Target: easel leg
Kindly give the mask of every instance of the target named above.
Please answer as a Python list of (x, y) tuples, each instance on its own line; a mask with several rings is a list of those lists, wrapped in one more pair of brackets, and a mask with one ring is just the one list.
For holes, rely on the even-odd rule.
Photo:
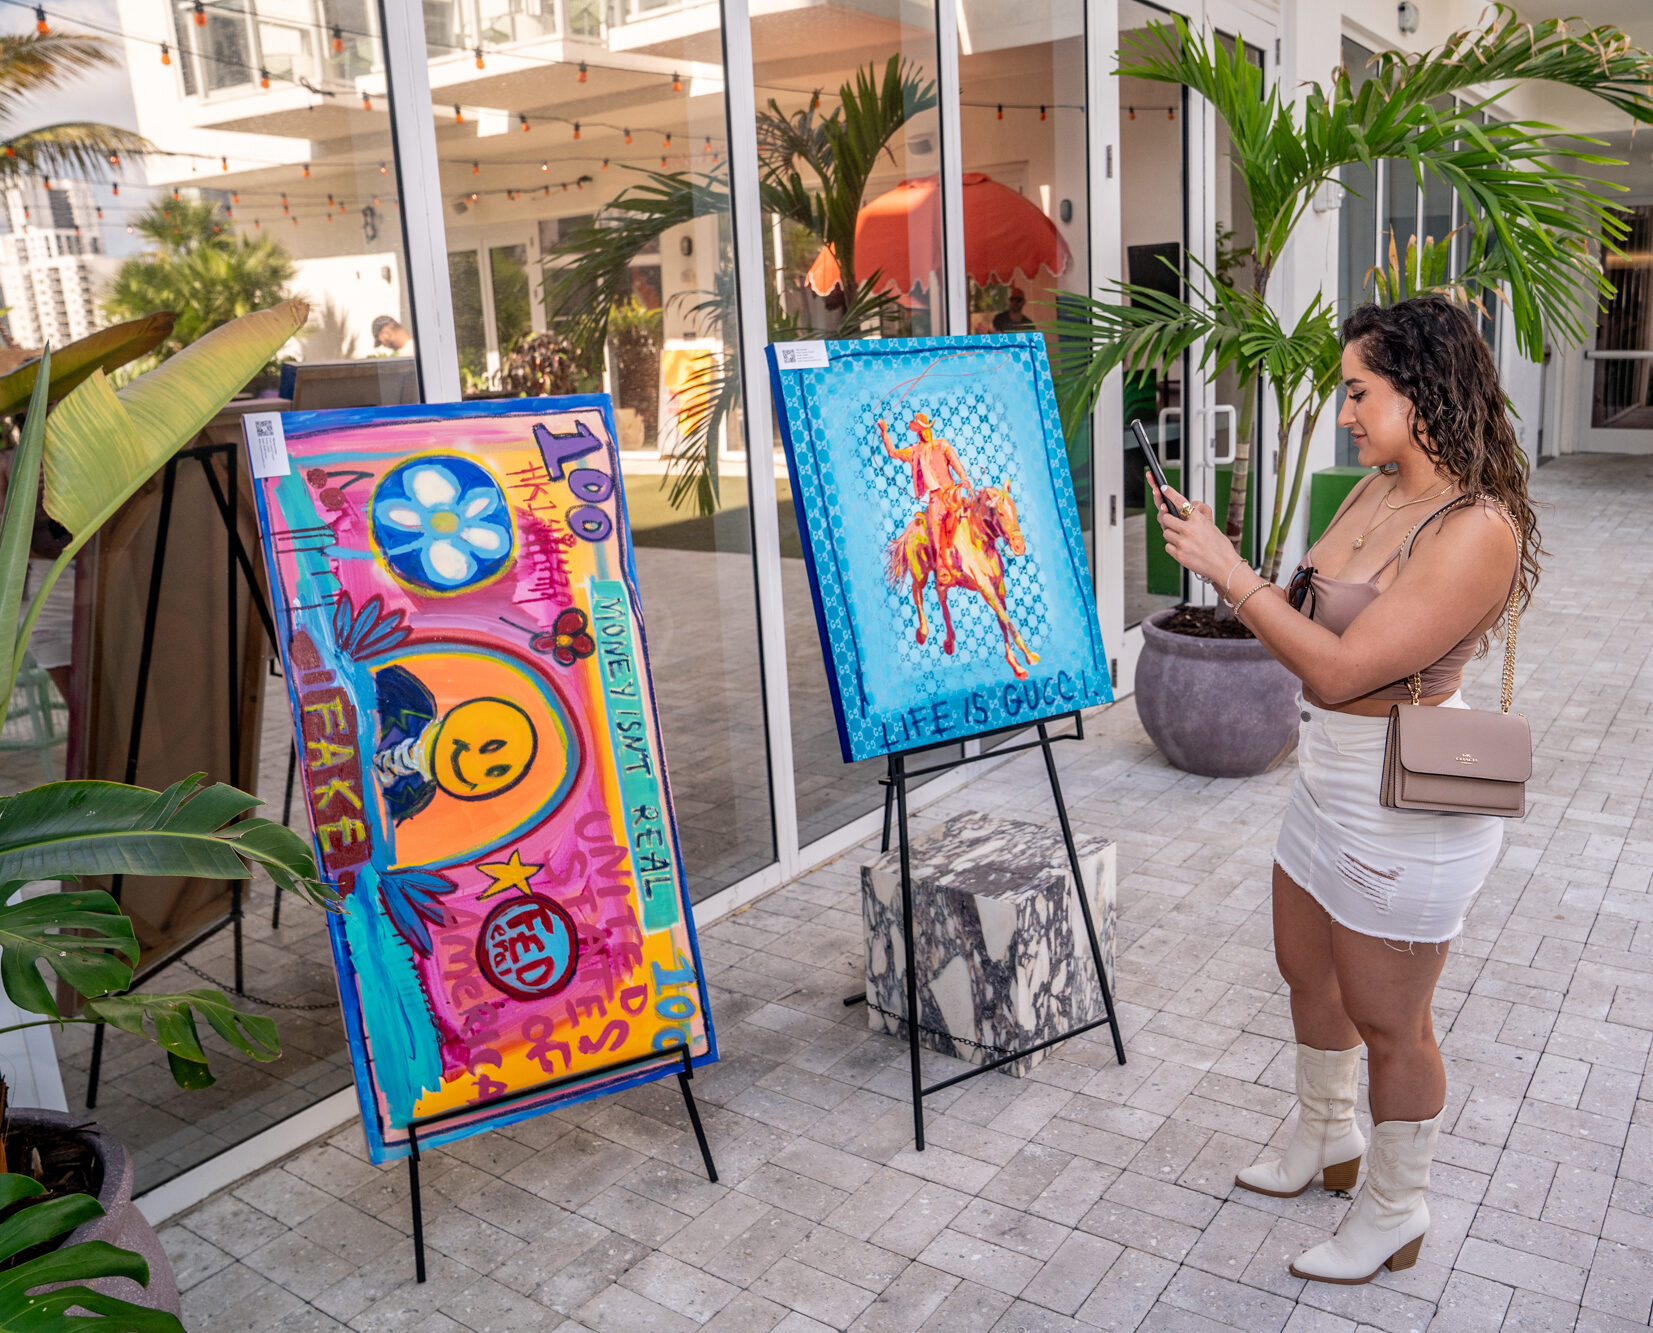
[(94, 1027), (94, 1032), (85, 1104), (89, 1110), (95, 1108), (98, 1089), (105, 1031), (104, 1027), (100, 1024)]
[(884, 804), (882, 834), (880, 852), (888, 853), (890, 846), (892, 817), (895, 799), (895, 790), (893, 782), (887, 782), (884, 797)]
[(237, 996), (245, 994), (244, 977), (243, 920), (243, 884), (239, 881), (232, 881), (232, 903), (231, 907), (234, 967), (234, 988)]
[[(296, 738), (290, 749), (287, 771), (282, 820), (283, 826), (290, 825), (298, 754)], [(274, 892), (274, 901), (272, 911), (271, 930), (279, 929), (282, 900), (282, 891), (278, 886)]]
[(1068, 857), (1075, 890), (1083, 918), (1118, 1063), (1124, 1065), (1126, 1059), (1090, 902), (1083, 879), (1070, 823), (1059, 781), (1058, 772), (1046, 723), (1040, 722), (1037, 727), (1048, 776)]
[(416, 1282), (423, 1284), (426, 1280), (426, 1270), (422, 1212), (422, 1203), (419, 1176), (419, 1150), (416, 1132), (411, 1126), (408, 1131), (410, 1150), (409, 1159), (409, 1171), (413, 1241), (415, 1253)]
[(717, 1183), (718, 1175), (690, 1085), (693, 1074), (687, 1047), (683, 1052), (684, 1069), (677, 1076), (688, 1114), (709, 1180), (713, 1183)]
[(897, 808), (903, 919), (903, 941), (906, 975), (906, 1008), (913, 1108), (915, 1151), (924, 1151), (923, 1093), (919, 1039), (919, 1009), (910, 854), (906, 783), (903, 758), (893, 754), (889, 759), (891, 783)]

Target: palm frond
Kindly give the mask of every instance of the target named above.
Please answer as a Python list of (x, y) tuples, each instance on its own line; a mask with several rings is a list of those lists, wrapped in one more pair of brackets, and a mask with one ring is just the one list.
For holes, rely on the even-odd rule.
[(94, 178), (108, 172), (110, 155), (120, 154), (132, 156), (154, 151), (154, 145), (143, 136), (117, 127), (89, 122), (64, 122), (35, 128), (0, 141), (6, 151), (0, 158), (0, 180), (34, 176), (72, 175)]
[(54, 32), (46, 34), (16, 33), (0, 36), (0, 117), (8, 117), (30, 96), (60, 88), (64, 84), (119, 62), (114, 44), (98, 36)]

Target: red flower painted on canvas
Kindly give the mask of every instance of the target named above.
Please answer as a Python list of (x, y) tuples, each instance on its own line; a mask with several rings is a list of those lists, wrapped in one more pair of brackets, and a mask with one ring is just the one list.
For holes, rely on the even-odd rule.
[(589, 657), (595, 652), (595, 642), (589, 632), (589, 623), (585, 612), (577, 608), (568, 608), (561, 612), (554, 621), (552, 654), (556, 661), (565, 666), (570, 666), (580, 659)]

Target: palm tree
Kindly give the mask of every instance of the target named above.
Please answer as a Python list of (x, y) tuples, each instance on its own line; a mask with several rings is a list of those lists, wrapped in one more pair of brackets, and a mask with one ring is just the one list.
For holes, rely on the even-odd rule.
[[(770, 332), (777, 338), (848, 338), (865, 336), (896, 308), (896, 298), (879, 289), (880, 272), (859, 276), (855, 267), (855, 226), (872, 172), (908, 119), (936, 105), (936, 86), (897, 54), (882, 66), (870, 65), (839, 89), (839, 106), (823, 116), (818, 92), (806, 109), (787, 116), (773, 99), (757, 116), (761, 201), (764, 212), (807, 232), (836, 255), (841, 276), (843, 302), (829, 327), (807, 327), (768, 291)], [(632, 299), (630, 263), (669, 229), (708, 215), (728, 214), (730, 203), (726, 168), (700, 173), (649, 172), (645, 181), (621, 193), (587, 226), (546, 256), (545, 296), (552, 319), (594, 367), (606, 342), (610, 312)], [(670, 503), (681, 506), (692, 494), (700, 514), (714, 513), (718, 502), (717, 439), (739, 396), (738, 358), (731, 352), (690, 379), (686, 395), (706, 404), (668, 464), (673, 478)], [(701, 293), (688, 315), (727, 346), (735, 325), (733, 283), (720, 275), (715, 291)]]
[[(1433, 176), (1461, 201), (1468, 241), (1466, 263), (1452, 282), (1424, 283), (1425, 272), (1439, 280), (1449, 238), (1412, 238), (1406, 269), (1377, 287), (1380, 297), (1413, 294), (1427, 286), (1466, 301), (1506, 289), (1518, 344), (1527, 357), (1540, 357), (1547, 329), (1570, 342), (1581, 339), (1594, 306), (1612, 289), (1589, 247), (1598, 241), (1611, 251), (1626, 232), (1600, 181), (1568, 167), (1607, 164), (1578, 138), (1532, 120), (1478, 122), (1503, 93), (1466, 103), (1455, 95), (1482, 86), (1554, 81), (1587, 91), (1641, 122), (1653, 122), (1653, 58), (1610, 25), (1575, 32), (1559, 19), (1530, 25), (1500, 4), (1489, 27), (1456, 32), (1438, 49), (1413, 56), (1391, 51), (1374, 59), (1368, 80), (1357, 95), (1347, 70), (1339, 70), (1329, 87), (1312, 86), (1300, 107), (1263, 85), (1262, 74), (1243, 54), (1192, 32), (1184, 22), (1151, 25), (1122, 56), (1121, 75), (1190, 87), (1211, 102), (1230, 130), (1233, 157), (1255, 234), (1251, 291), (1236, 291), (1203, 272), (1191, 273), (1186, 301), (1122, 283), (1106, 299), (1074, 298), (1082, 318), (1062, 324), (1064, 417), (1071, 432), (1087, 415), (1105, 377), (1119, 367), (1147, 370), (1195, 349), (1209, 370), (1235, 369), (1248, 408), (1260, 377), (1269, 379), (1278, 415), (1279, 469), (1285, 479), (1293, 433), (1302, 424), (1292, 484), (1278, 486), (1263, 561), (1265, 578), (1275, 577), (1301, 489), (1307, 441), (1338, 383), (1338, 312), (1320, 293), (1294, 327), (1287, 329), (1266, 301), (1271, 276), (1317, 189), (1338, 179), (1342, 167), (1388, 159), (1409, 160), (1420, 185)], [(1241, 537), (1252, 431), (1241, 425), (1226, 525), (1231, 538)]]
[(70, 121), (12, 131), (11, 126), (21, 103), (30, 96), (53, 92), (81, 77), (119, 63), (110, 43), (92, 36), (40, 32), (0, 35), (0, 127), (7, 131), (0, 144), (0, 182), (25, 178), (70, 175), (86, 178), (102, 175), (121, 156), (155, 151), (145, 137), (117, 127), (92, 122)]
[(214, 330), (255, 310), (267, 308), (288, 299), (295, 264), (285, 248), (265, 235), (254, 238), (236, 235), (219, 220), (213, 206), (203, 202), (169, 199), (155, 203), (134, 225), (156, 248), (122, 263), (103, 305), (113, 319), (132, 319), (153, 310), (176, 311), (176, 322), (158, 352), (164, 358)]

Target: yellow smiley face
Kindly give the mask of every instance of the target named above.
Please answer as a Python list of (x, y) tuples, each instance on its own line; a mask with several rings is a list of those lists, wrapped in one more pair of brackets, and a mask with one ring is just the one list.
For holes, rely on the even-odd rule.
[(461, 800), (479, 800), (494, 796), (516, 785), (531, 767), (537, 753), (537, 739), (531, 719), (518, 705), (494, 697), (468, 701), (453, 708), (442, 720), (432, 748), (432, 773), (443, 791)]

